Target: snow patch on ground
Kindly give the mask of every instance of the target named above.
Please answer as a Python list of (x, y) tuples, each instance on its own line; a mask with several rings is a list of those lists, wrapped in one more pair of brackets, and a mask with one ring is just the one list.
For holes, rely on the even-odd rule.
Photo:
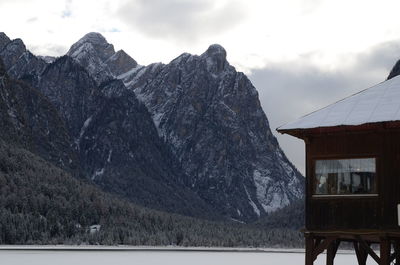
[(280, 187), (279, 188), (280, 183), (273, 183), (272, 179), (268, 175), (271, 173), (267, 169), (262, 171), (255, 169), (253, 173), (253, 178), (255, 185), (256, 189), (256, 193), (258, 201), (266, 212), (271, 212), (283, 207), (289, 204), (289, 200), (287, 196)]
[(152, 116), (154, 123), (156, 126), (157, 130), (159, 130), (159, 127), (162, 119), (164, 115), (163, 113), (157, 113)]
[(96, 170), (91, 179), (94, 180), (99, 176), (102, 176), (104, 173), (104, 168), (103, 168)]
[(111, 161), (112, 154), (113, 150), (111, 149), (110, 149), (107, 160), (108, 163), (112, 162)]
[(81, 127), (80, 137), (82, 137), (87, 128), (90, 124), (92, 120), (92, 116), (91, 116), (86, 120), (85, 121), (82, 128)]
[(262, 204), (263, 207), (266, 212), (272, 212), (289, 204), (289, 201), (286, 194), (285, 195), (284, 193), (282, 198), (282, 194), (276, 192), (271, 194), (268, 197), (270, 198), (270, 202), (268, 205)]
[[(135, 264), (155, 265), (164, 264), (184, 265), (188, 264), (195, 265), (213, 264), (226, 265), (241, 265), (245, 264), (260, 265), (277, 264), (281, 265), (304, 264), (304, 250), (298, 249), (281, 249), (235, 248), (190, 248), (168, 247), (102, 247), (96, 246), (78, 247), (74, 247), (70, 251), (71, 246), (60, 246), (66, 250), (53, 251), (54, 245), (49, 248), (41, 246), (34, 250), (27, 249), (13, 250), (4, 250), (0, 251), (0, 259), (3, 264), (7, 264), (22, 265), (26, 264), (35, 265), (50, 265), (54, 264), (61, 265), (89, 265), (94, 264), (99, 265), (114, 264), (112, 265)], [(354, 252), (339, 251), (335, 258), (335, 264), (348, 265), (357, 264), (357, 259)], [(314, 264), (319, 265), (326, 264), (326, 254), (320, 254)], [(371, 258), (367, 260), (367, 265), (377, 264)]]
[(92, 120), (92, 116), (91, 116), (87, 119), (86, 119), (82, 127), (81, 128), (80, 133), (78, 139), (75, 140), (75, 143), (78, 147), (79, 149), (80, 142), (86, 130), (90, 124)]
[(247, 195), (249, 203), (252, 207), (255, 213), (259, 216), (260, 216), (260, 211), (257, 206), (251, 198), (249, 193), (248, 192), (246, 187), (244, 186), (245, 191)]

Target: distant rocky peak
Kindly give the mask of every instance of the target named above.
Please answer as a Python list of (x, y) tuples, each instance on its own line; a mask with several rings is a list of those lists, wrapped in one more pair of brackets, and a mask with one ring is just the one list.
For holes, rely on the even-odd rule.
[(171, 63), (172, 65), (177, 64), (179, 64), (183, 62), (186, 63), (187, 60), (193, 56), (192, 54), (188, 53), (184, 52), (186, 53), (183, 53), (171, 61)]
[(22, 40), (18, 38), (17, 38), (8, 43), (4, 49), (6, 49), (14, 53), (15, 54), (21, 54), (26, 51), (26, 47)]
[(69, 73), (80, 72), (86, 72), (86, 70), (80, 65), (74, 61), (71, 57), (67, 56), (63, 56), (58, 58), (48, 65), (45, 69), (43, 75), (55, 68), (55, 69), (59, 69), (59, 72)]
[(121, 49), (122, 50), (118, 50), (114, 56), (117, 56), (119, 58), (126, 58), (128, 57), (132, 60), (137, 64), (137, 62), (132, 58), (123, 50)]
[(73, 44), (67, 53), (68, 56), (76, 57), (80, 53), (93, 49), (98, 57), (99, 57), (104, 61), (115, 53), (114, 47), (112, 44), (108, 43), (106, 39), (99, 33), (92, 32), (83, 36), (80, 40)]
[(9, 37), (3, 32), (0, 32), (0, 39), (8, 39), (10, 41)]
[(388, 80), (398, 75), (400, 75), (400, 61), (399, 59), (393, 67), (388, 77), (387, 76), (387, 80)]
[(116, 76), (118, 76), (129, 71), (130, 70), (137, 67), (138, 63), (124, 51), (120, 50), (117, 52), (105, 61), (105, 62), (108, 66), (113, 74)]
[[(0, 56), (3, 60), (4, 65), (7, 70), (8, 71), (18, 63), (20, 62), (23, 66), (28, 64), (27, 59), (26, 61), (22, 63), (22, 60), (26, 58), (24, 57), (29, 57), (30, 55), (27, 51), (25, 45), (22, 41), (21, 39), (16, 39), (11, 41), (6, 45), (4, 47), (0, 52)], [(14, 78), (18, 79), (18, 76), (14, 76)], [(24, 54), (27, 56), (22, 56)]]
[(103, 35), (97, 32), (90, 32), (86, 34), (77, 42), (89, 42), (93, 44), (103, 45), (104, 44), (108, 44), (107, 41)]
[(228, 64), (226, 58), (226, 51), (221, 45), (217, 44), (213, 44), (209, 46), (209, 48), (200, 56), (205, 59), (207, 63), (207, 68), (210, 72), (214, 73), (218, 73), (224, 70), (225, 68)]
[(11, 41), (7, 35), (3, 32), (0, 32), (0, 52), (10, 41), (11, 43)]
[(223, 60), (226, 60), (226, 51), (221, 45), (217, 44), (214, 44), (210, 45), (203, 55), (203, 56), (207, 56), (215, 58), (219, 58)]
[(107, 42), (107, 41), (101, 34), (92, 32), (87, 34), (74, 44), (71, 47), (67, 54), (75, 60), (89, 72), (99, 85), (104, 82), (111, 80), (132, 70), (138, 67), (138, 63), (125, 52), (122, 50), (115, 52), (113, 45)]

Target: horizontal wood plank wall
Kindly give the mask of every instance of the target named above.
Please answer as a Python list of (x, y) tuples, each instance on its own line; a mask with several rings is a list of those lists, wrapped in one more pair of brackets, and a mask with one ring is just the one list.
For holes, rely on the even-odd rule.
[[(306, 138), (306, 168), (307, 181), (306, 194), (306, 229), (311, 230), (359, 229), (399, 229), (397, 222), (397, 204), (400, 203), (400, 131), (387, 129), (386, 130), (365, 132), (342, 132), (327, 134), (329, 133), (309, 135)], [(376, 157), (377, 165), (377, 186), (378, 196), (364, 197), (342, 197), (330, 198), (332, 197), (317, 198), (312, 196), (313, 189), (314, 167), (314, 161), (317, 159), (360, 158), (361, 157)]]
[(383, 200), (383, 215), (384, 219), (382, 220), (386, 226), (390, 226), (395, 222), (395, 227), (399, 228), (397, 218), (397, 211), (391, 210), (398, 207), (397, 206), (400, 202), (400, 132), (389, 132), (384, 135), (385, 144), (384, 142), (385, 151), (383, 160), (390, 162), (384, 165), (386, 165), (382, 170), (384, 175), (388, 176), (385, 180), (384, 193)]

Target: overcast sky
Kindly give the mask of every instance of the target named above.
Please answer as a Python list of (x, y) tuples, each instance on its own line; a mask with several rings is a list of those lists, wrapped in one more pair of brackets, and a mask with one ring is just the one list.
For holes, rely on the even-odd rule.
[(219, 43), (227, 50), (229, 63), (247, 74), (259, 92), (261, 103), (269, 119), (271, 127), (287, 155), (303, 173), (304, 171), (304, 144), (300, 140), (276, 134), (275, 128), (340, 99), (384, 80), (395, 62), (400, 58), (400, 21), (398, 17), (400, 0), (333, 0), (329, 1), (315, 0), (137, 0), (0, 0), (0, 31), (4, 31), (10, 38), (21, 38), (32, 52), (38, 55), (63, 55), (71, 45), (89, 31), (101, 32), (116, 49), (123, 49), (142, 65), (158, 62), (167, 63), (184, 52), (199, 54), (205, 51), (210, 44)]

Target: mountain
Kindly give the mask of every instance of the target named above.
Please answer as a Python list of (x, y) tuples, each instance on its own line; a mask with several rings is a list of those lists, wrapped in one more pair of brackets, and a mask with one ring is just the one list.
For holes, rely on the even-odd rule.
[(108, 43), (104, 37), (101, 34), (92, 32), (87, 34), (77, 42), (73, 44), (67, 53), (67, 55), (73, 58), (89, 72), (99, 84), (103, 82), (114, 78), (138, 66), (137, 62), (128, 55), (122, 50), (115, 52), (113, 45)]
[[(0, 57), (5, 61), (5, 69), (10, 77), (21, 80), (43, 97), (59, 119), (65, 135), (62, 140), (72, 157), (70, 162), (76, 174), (108, 191), (112, 192), (144, 206), (186, 215), (210, 219), (228, 218), (245, 222), (251, 222), (302, 197), (303, 193), (304, 178), (287, 159), (270, 130), (267, 118), (260, 105), (257, 91), (245, 75), (237, 71), (227, 62), (225, 49), (219, 45), (211, 45), (201, 56), (185, 53), (166, 65), (159, 63), (143, 66), (138, 63), (122, 50), (116, 52), (103, 36), (97, 33), (88, 33), (70, 48), (67, 55), (57, 58), (37, 57), (28, 51), (21, 39), (11, 40), (4, 34), (0, 34)], [(58, 155), (50, 156), (29, 150), (51, 162), (60, 160)], [(48, 140), (43, 138), (38, 146), (45, 146)], [(63, 162), (63, 168), (72, 172)], [(45, 116), (40, 122), (46, 124)], [(28, 117), (36, 117), (34, 112)]]
[(136, 62), (131, 65), (131, 69), (125, 72), (120, 68), (112, 73), (109, 58), (115, 56), (112, 46), (99, 33), (89, 33), (72, 46), (67, 54), (93, 74), (106, 71), (108, 78), (116, 77), (124, 81), (125, 85), (130, 91), (134, 91), (139, 100), (145, 105), (150, 113), (159, 135), (178, 160), (179, 165), (187, 177), (183, 182), (218, 212), (231, 218), (248, 222), (284, 206), (303, 196), (304, 178), (287, 159), (270, 130), (267, 118), (261, 108), (257, 91), (245, 75), (235, 70), (226, 60), (226, 51), (219, 45), (211, 45), (206, 52), (199, 56), (185, 53), (166, 65), (158, 63), (140, 67)]
[[(121, 80), (112, 79), (99, 85), (85, 69), (68, 56), (64, 56), (47, 65), (42, 70), (35, 72), (35, 64), (29, 64), (24, 70), (32, 72), (36, 82), (32, 82), (33, 89), (25, 82), (10, 80), (24, 87), (17, 91), (16, 86), (9, 88), (10, 92), (23, 94), (33, 90), (43, 102), (39, 102), (32, 111), (23, 116), (26, 122), (32, 123), (32, 127), (41, 125), (50, 127), (43, 133), (50, 139), (46, 139), (31, 129), (20, 142), (29, 143), (25, 138), (39, 138), (33, 147), (27, 149), (60, 167), (64, 168), (70, 165), (75, 170), (74, 175), (85, 178), (109, 191), (129, 199), (144, 206), (176, 213), (210, 219), (222, 219), (221, 215), (217, 213), (196, 194), (181, 182), (185, 177), (170, 151), (158, 136), (157, 131), (145, 106), (138, 101), (134, 93), (126, 89)], [(16, 41), (10, 41), (0, 52), (7, 62), (18, 61), (28, 52), (22, 42), (18, 41), (20, 49), (7, 49)], [(32, 94), (25, 96), (25, 101), (18, 98), (13, 101), (17, 108), (28, 108), (35, 98)], [(50, 106), (60, 124), (53, 124), (51, 119), (36, 111)], [(72, 155), (65, 161), (63, 153), (54, 154), (56, 146), (50, 146), (63, 143), (62, 151)], [(3, 104), (5, 116), (2, 120), (7, 121), (12, 105)], [(63, 139), (58, 139), (57, 128), (63, 128)], [(14, 65), (10, 64), (4, 69), (13, 73)], [(46, 148), (48, 153), (42, 152), (40, 148)], [(14, 50), (24, 50), (22, 54)], [(9, 135), (21, 134), (9, 132)], [(15, 73), (16, 77), (22, 76)]]
[(192, 216), (212, 218), (215, 214), (211, 210), (199, 197), (179, 181), (184, 178), (168, 149), (163, 144), (157, 133), (155, 127), (145, 106), (140, 103), (133, 92), (126, 89), (120, 80), (112, 79), (99, 85), (83, 67), (79, 65), (67, 55), (58, 59), (48, 66), (40, 77), (39, 88), (57, 108), (66, 123), (79, 155), (83, 170), (83, 174), (106, 190), (126, 197), (137, 203), (150, 207)]
[[(72, 177), (71, 165), (76, 161), (67, 128), (54, 105), (39, 91), (23, 82), (15, 80), (9, 77), (3, 64), (0, 59), (0, 244), (83, 244), (163, 245), (245, 247), (272, 247), (276, 246), (297, 247), (302, 246), (302, 240), (298, 232), (284, 229), (267, 229), (235, 223), (213, 222), (147, 209), (105, 192), (96, 187), (89, 181)], [(137, 101), (133, 93), (127, 90), (121, 92), (121, 82), (116, 80), (99, 88), (108, 99), (122, 97)], [(83, 146), (89, 146), (93, 139), (90, 124), (103, 123), (92, 127), (94, 131), (107, 125), (110, 119), (101, 115), (87, 123), (82, 141), (89, 141)], [(104, 103), (107, 108), (98, 111), (120, 113), (120, 102), (116, 100), (115, 105)], [(70, 58), (60, 58), (48, 72), (54, 73), (52, 69), (60, 70), (56, 64), (72, 63)], [(176, 198), (174, 204), (180, 208), (179, 199), (199, 206), (196, 198)], [(100, 232), (89, 233), (90, 225), (101, 225)], [(155, 191), (164, 192), (165, 187), (157, 191), (157, 183), (152, 183)], [(119, 147), (112, 138), (112, 148)], [(151, 194), (145, 194), (147, 199), (151, 201)], [(75, 72), (81, 70), (81, 66), (76, 66)], [(114, 161), (114, 155), (110, 155), (109, 161)], [(180, 194), (173, 188), (169, 192)], [(103, 140), (97, 139), (96, 143), (101, 144)], [(115, 118), (111, 117), (111, 121), (122, 120)], [(88, 155), (94, 159), (97, 154)], [(68, 73), (72, 74), (73, 70), (69, 69)], [(131, 187), (140, 186), (134, 183)], [(150, 116), (146, 111), (143, 115)], [(117, 149), (116, 154), (121, 155)], [(153, 131), (157, 134), (154, 126)]]
[(0, 55), (7, 70), (7, 72), (12, 78), (24, 81), (31, 85), (36, 86), (38, 82), (38, 78), (40, 74), (44, 69), (46, 65), (45, 61), (35, 56), (28, 50), (26, 48), (22, 40), (20, 39), (10, 40), (4, 33), (0, 33)]

